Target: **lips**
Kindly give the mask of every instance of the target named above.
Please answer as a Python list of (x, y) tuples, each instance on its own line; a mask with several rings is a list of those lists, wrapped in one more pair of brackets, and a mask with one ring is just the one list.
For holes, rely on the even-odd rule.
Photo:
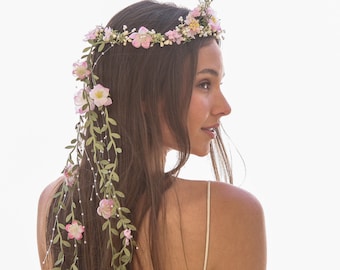
[(215, 125), (208, 127), (201, 128), (201, 130), (202, 130), (207, 134), (211, 137), (209, 138), (215, 139), (217, 135), (216, 129), (218, 128), (219, 124), (215, 124)]

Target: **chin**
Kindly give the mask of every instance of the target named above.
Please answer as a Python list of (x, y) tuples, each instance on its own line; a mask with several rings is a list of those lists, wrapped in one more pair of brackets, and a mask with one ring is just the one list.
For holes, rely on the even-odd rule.
[(207, 156), (210, 152), (210, 147), (209, 149), (205, 149), (197, 150), (199, 149), (195, 150), (192, 150), (190, 154), (200, 157), (202, 157)]

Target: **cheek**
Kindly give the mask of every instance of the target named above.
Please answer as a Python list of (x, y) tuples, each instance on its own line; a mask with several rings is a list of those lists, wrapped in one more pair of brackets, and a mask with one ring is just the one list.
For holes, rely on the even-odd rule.
[(188, 128), (193, 125), (197, 124), (204, 121), (207, 117), (209, 114), (208, 102), (204, 96), (203, 94), (198, 94), (193, 92), (193, 94), (190, 102), (188, 114)]

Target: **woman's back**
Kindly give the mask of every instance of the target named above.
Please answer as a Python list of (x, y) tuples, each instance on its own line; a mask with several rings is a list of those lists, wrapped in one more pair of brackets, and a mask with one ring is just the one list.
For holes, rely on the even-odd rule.
[[(177, 269), (204, 269), (204, 259), (207, 253), (207, 269), (231, 269), (235, 270), (239, 269), (246, 270), (265, 269), (266, 255), (266, 250), (264, 224), (262, 208), (257, 199), (247, 192), (231, 185), (219, 182), (198, 181), (177, 179), (165, 194), (165, 217), (166, 221), (163, 230), (165, 237), (164, 245), (161, 251), (162, 265), (164, 270)], [(147, 241), (148, 224), (144, 224), (140, 229), (137, 256), (140, 265), (138, 269), (151, 269)], [(210, 205), (208, 187), (210, 182)], [(207, 239), (207, 228), (210, 233)]]
[[(204, 260), (207, 255), (207, 270), (224, 270), (228, 269), (239, 270), (262, 270), (266, 268), (266, 248), (264, 219), (261, 204), (249, 193), (229, 184), (213, 181), (200, 181), (177, 179), (166, 192), (164, 197), (165, 203), (165, 224), (162, 230), (166, 239), (161, 246), (162, 270), (197, 270), (204, 269)], [(40, 198), (38, 216), (38, 239), (40, 259), (43, 260), (46, 253), (46, 222), (50, 204), (54, 193), (61, 181), (57, 180), (46, 188)], [(133, 262), (135, 269), (143, 269), (152, 270), (148, 238), (147, 215), (145, 221), (139, 229), (138, 247)], [(47, 262), (43, 269), (51, 269)], [(209, 238), (205, 235), (209, 226)], [(208, 187), (210, 182), (210, 197)], [(210, 221), (207, 227), (207, 220)]]

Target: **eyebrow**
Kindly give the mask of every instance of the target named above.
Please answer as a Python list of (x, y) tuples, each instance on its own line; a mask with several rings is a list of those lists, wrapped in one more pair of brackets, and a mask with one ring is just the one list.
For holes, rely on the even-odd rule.
[[(197, 75), (199, 74), (203, 74), (207, 73), (215, 76), (219, 76), (219, 74), (216, 70), (208, 68), (202, 70), (198, 72), (197, 71)], [(225, 73), (223, 73), (223, 75), (224, 77)]]

